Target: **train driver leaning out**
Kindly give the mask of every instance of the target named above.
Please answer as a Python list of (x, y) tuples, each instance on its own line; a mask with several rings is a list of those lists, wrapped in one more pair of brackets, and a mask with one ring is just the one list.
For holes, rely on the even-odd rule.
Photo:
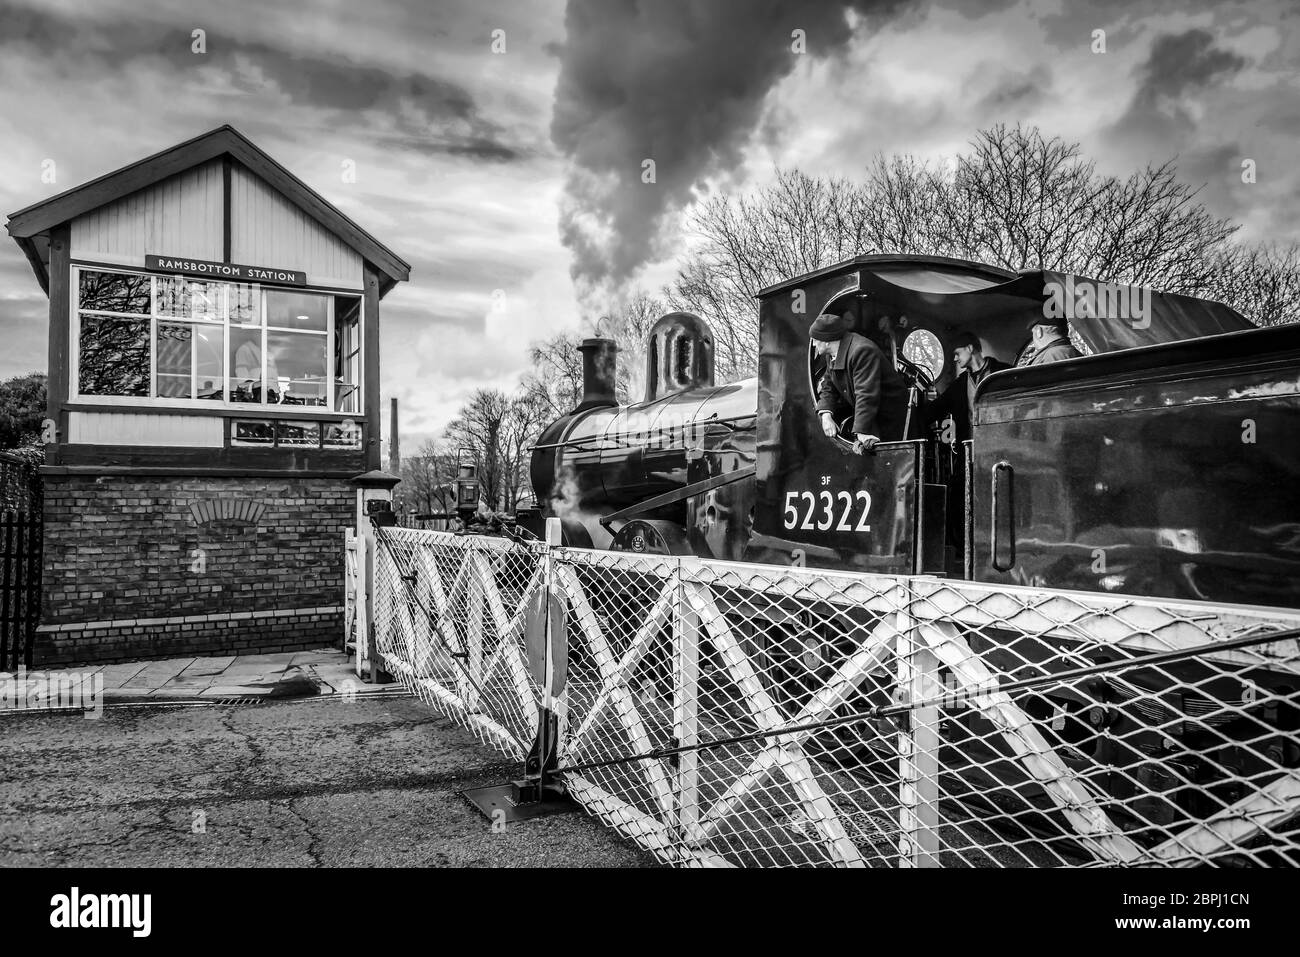
[(823, 433), (830, 439), (838, 434), (837, 420), (852, 416), (851, 431), (854, 437), (854, 451), (861, 454), (880, 442), (897, 438), (899, 430), (894, 413), (905, 405), (905, 386), (880, 346), (869, 338), (852, 331), (853, 313), (846, 312), (839, 315), (822, 314), (813, 322), (810, 333), (816, 355), (826, 358), (827, 368), (819, 389), (817, 409)]

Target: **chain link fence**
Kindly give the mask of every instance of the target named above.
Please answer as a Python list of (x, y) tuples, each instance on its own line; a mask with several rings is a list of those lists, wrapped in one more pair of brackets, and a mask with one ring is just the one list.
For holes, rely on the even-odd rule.
[(427, 704), (461, 722), (487, 744), (521, 761), (529, 749), (537, 727), (539, 688), (528, 671), (523, 641), (524, 601), (541, 583), (542, 545), (522, 546), (503, 539), (392, 527), (378, 530), (374, 569), (374, 642), (385, 669)]
[(536, 732), (539, 692), (524, 643), (525, 607), (534, 590), (548, 588), (563, 601), (566, 623), (556, 643), (568, 680), (555, 704), (560, 723), (560, 771), (572, 797), (663, 861), (681, 865), (1008, 866), (1300, 865), (1300, 612), (981, 585), (972, 583), (556, 548), (497, 539), (384, 528), (377, 533), (375, 629), (385, 667), (422, 698), (512, 757), (523, 759)]

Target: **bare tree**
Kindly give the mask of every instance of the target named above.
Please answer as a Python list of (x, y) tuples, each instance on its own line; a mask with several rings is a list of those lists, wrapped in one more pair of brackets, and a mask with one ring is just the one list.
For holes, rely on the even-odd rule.
[(615, 386), (616, 397), (620, 403), (638, 402), (643, 398), (645, 385), (645, 366), (648, 337), (652, 326), (672, 309), (665, 300), (638, 289), (614, 310), (599, 319), (595, 325), (596, 334), (614, 339), (618, 347), (618, 361)]
[(456, 450), (465, 449), (477, 470), (482, 500), (486, 507), (496, 512), (502, 509), (509, 463), (502, 457), (502, 430), (511, 405), (511, 400), (503, 391), (494, 389), (478, 389), (471, 395), (447, 429), (447, 440)]
[(689, 223), (701, 243), (683, 263), (668, 296), (673, 307), (698, 314), (711, 324), (715, 337), (717, 374), (722, 382), (753, 375), (757, 364), (758, 329), (755, 296), (764, 287), (850, 257), (864, 250), (867, 240), (867, 207), (861, 188), (843, 179), (814, 178), (796, 170), (778, 170), (775, 182), (750, 196), (718, 196), (700, 206)]
[(584, 336), (579, 332), (561, 332), (547, 339), (533, 342), (529, 351), (533, 369), (522, 378), (521, 391), (529, 396), (530, 400), (547, 408), (552, 420), (568, 413), (580, 402), (583, 390), (582, 357), (578, 348)]
[(505, 481), (506, 511), (513, 513), (519, 506), (532, 497), (532, 489), (529, 471), (533, 446), (541, 433), (557, 416), (553, 415), (550, 404), (536, 391), (521, 389), (512, 400), (502, 431), (502, 458), (505, 468)]
[(1209, 297), (1230, 305), (1259, 325), (1266, 326), (1300, 321), (1300, 244), (1293, 243), (1288, 245), (1262, 244), (1251, 246), (1232, 245), (1221, 254), (1212, 270), (1206, 293)]
[(620, 404), (638, 400), (642, 397), (647, 336), (654, 323), (673, 308), (667, 301), (638, 289), (592, 324), (589, 333), (582, 331), (562, 332), (531, 344), (530, 353), (533, 369), (521, 379), (522, 395), (550, 410), (548, 422), (568, 413), (581, 401), (583, 390), (582, 358), (578, 347), (587, 335), (612, 338), (618, 346), (618, 366), (615, 385), (615, 395)]
[(455, 481), (457, 474), (457, 464), (454, 452), (433, 439), (423, 442), (414, 456), (405, 457), (401, 464), (401, 482), (394, 490), (395, 506), (398, 514), (447, 512), (455, 508)]
[(977, 133), (968, 152), (934, 166), (909, 155), (876, 156), (859, 185), (839, 178), (814, 178), (795, 170), (779, 170), (773, 183), (744, 196), (718, 196), (695, 209), (689, 224), (701, 242), (681, 264), (669, 295), (672, 306), (700, 314), (712, 324), (717, 342), (719, 376), (723, 381), (753, 374), (757, 356), (757, 293), (764, 287), (863, 254), (888, 252), (954, 256), (1017, 270), (1031, 268), (1076, 273), (1097, 279), (1145, 285), (1165, 291), (1219, 298), (1261, 322), (1292, 312), (1288, 297), (1295, 275), (1295, 254), (1280, 249), (1247, 251), (1230, 242), (1237, 226), (1211, 214), (1197, 198), (1198, 190), (1179, 180), (1173, 162), (1152, 165), (1125, 178), (1100, 175), (1075, 144), (1043, 135), (1037, 128), (997, 126)]

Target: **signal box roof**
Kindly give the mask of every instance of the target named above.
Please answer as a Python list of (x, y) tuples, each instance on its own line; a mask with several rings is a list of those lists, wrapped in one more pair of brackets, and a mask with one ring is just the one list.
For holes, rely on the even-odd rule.
[(43, 288), (48, 289), (48, 247), (49, 229), (194, 167), (227, 155), (268, 183), (378, 270), (381, 295), (409, 277), (410, 265), (230, 125), (225, 125), (10, 214), (5, 227), (27, 256)]

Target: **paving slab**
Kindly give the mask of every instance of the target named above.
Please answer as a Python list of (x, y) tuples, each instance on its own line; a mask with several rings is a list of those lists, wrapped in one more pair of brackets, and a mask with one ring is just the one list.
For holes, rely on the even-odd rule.
[(181, 674), (181, 678), (200, 676), (213, 676), (221, 674), (237, 660), (236, 656), (228, 656), (224, 657), (196, 658), (184, 670)]
[(129, 662), (106, 665), (101, 671), (106, 688), (120, 686), (140, 672), (147, 666), (148, 662)]
[(194, 657), (117, 663), (37, 672), (43, 675), (67, 675), (78, 685), (100, 675), (105, 700), (163, 699), (270, 696), (281, 698), (321, 695), (362, 695), (394, 689), (397, 685), (370, 683), (357, 677), (353, 658), (337, 649), (323, 648), (314, 650), (256, 655)]
[(331, 664), (337, 662), (344, 657), (338, 649), (324, 649), (297, 653), (294, 657), (293, 664), (298, 666), (309, 665)]
[(290, 664), (293, 660), (301, 652), (285, 652), (283, 653), (276, 653), (260, 654), (255, 657), (261, 662), (276, 664)]
[(136, 675), (123, 683), (123, 687), (146, 687), (150, 688), (159, 687), (166, 684), (177, 677), (185, 668), (196, 659), (171, 659), (152, 662)]

